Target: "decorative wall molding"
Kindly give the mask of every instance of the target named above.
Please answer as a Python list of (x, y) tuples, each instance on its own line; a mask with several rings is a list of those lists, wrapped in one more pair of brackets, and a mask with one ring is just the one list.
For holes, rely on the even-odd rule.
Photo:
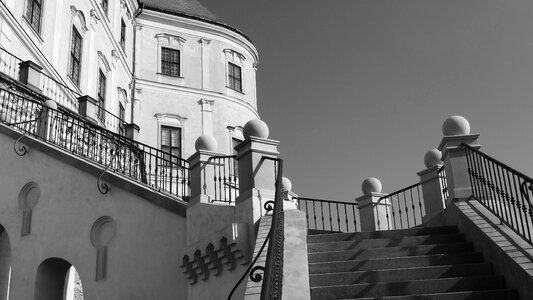
[(95, 280), (98, 281), (106, 279), (107, 273), (107, 254), (108, 246), (114, 238), (116, 233), (116, 223), (110, 216), (104, 216), (96, 220), (91, 229), (90, 239), (93, 246), (97, 249), (96, 270), (96, 275)]
[(97, 51), (99, 62), (100, 65), (104, 72), (107, 73), (110, 71), (111, 71), (110, 65), (107, 59), (104, 54), (100, 51)]
[(19, 206), (23, 213), (22, 224), (21, 236), (25, 236), (30, 234), (31, 232), (32, 210), (38, 203), (41, 195), (41, 191), (39, 186), (34, 182), (29, 182), (23, 186), (19, 194), (18, 202)]
[(166, 33), (159, 33), (154, 36), (157, 40), (159, 45), (171, 45), (176, 43), (180, 46), (181, 46), (186, 42), (185, 38), (179, 36)]
[(191, 285), (198, 283), (198, 277), (202, 280), (208, 280), (211, 274), (215, 276), (221, 275), (224, 269), (224, 265), (227, 271), (234, 270), (237, 266), (237, 262), (246, 263), (242, 250), (236, 249), (237, 243), (228, 243), (227, 237), (222, 237), (217, 250), (212, 243), (209, 243), (205, 250), (205, 254), (202, 254), (201, 250), (197, 249), (192, 256), (192, 258), (187, 254), (183, 256), (183, 264), (179, 267), (183, 269)]
[(70, 7), (72, 15), (74, 25), (82, 32), (80, 32), (83, 36), (87, 30), (88, 32), (88, 30), (85, 17), (82, 11), (77, 9), (74, 5), (71, 5)]
[(232, 49), (224, 49), (223, 52), (225, 53), (226, 57), (227, 60), (236, 61), (237, 59), (241, 61), (242, 64), (246, 59), (246, 57), (242, 54)]

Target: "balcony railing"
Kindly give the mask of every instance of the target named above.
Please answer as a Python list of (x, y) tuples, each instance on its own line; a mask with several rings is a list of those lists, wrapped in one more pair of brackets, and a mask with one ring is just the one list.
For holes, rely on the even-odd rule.
[(424, 203), (422, 189), (422, 183), (418, 183), (381, 197), (378, 201), (378, 205), (382, 205), (386, 206), (385, 211), (386, 213), (384, 219), (381, 214), (377, 214), (377, 221), (381, 228), (386, 226), (387, 230), (396, 229), (403, 229), (413, 227), (422, 224), (422, 218), (425, 214)]
[[(212, 168), (213, 174), (213, 188), (214, 196), (212, 202), (218, 202), (225, 203), (230, 205), (235, 204), (235, 201), (239, 194), (237, 161), (236, 160), (236, 154), (231, 156), (216, 156), (209, 158), (206, 168)], [(205, 182), (208, 182), (207, 178)]]
[(297, 201), (299, 210), (306, 212), (307, 225), (310, 230), (316, 230), (338, 232), (355, 232), (359, 231), (357, 222), (358, 210), (356, 203), (341, 202), (329, 200), (318, 199), (299, 197), (295, 197), (292, 199)]
[[(78, 98), (82, 96), (79, 92), (58, 81), (42, 72), (41, 73), (38, 89), (40, 90), (43, 95), (55, 101), (60, 105), (78, 114)], [(17, 81), (20, 79), (20, 64), (24, 61), (6, 50), (0, 47), (0, 72), (5, 74)], [(98, 117), (103, 127), (116, 133), (121, 133), (125, 121), (102, 107), (98, 107), (97, 110)]]
[[(68, 111), (55, 110), (44, 106), (42, 102), (19, 95), (4, 89), (0, 89), (0, 122), (17, 129), (24, 133), (45, 141), (71, 153), (77, 156), (98, 164), (110, 171), (121, 174), (160, 191), (186, 199), (190, 196), (189, 185), (189, 173), (188, 162), (180, 158), (147, 145), (126, 138), (89, 122)], [(25, 153), (26, 149), (19, 146), (18, 153)]]

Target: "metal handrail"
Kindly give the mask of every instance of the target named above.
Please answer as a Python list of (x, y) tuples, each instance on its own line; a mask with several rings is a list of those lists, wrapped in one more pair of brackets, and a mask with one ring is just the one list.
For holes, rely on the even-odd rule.
[[(213, 165), (213, 190), (214, 194), (212, 198), (211, 202), (220, 202), (230, 204), (234, 204), (239, 194), (238, 177), (236, 166), (236, 155), (227, 155), (223, 156), (210, 156), (206, 162), (206, 165)], [(207, 185), (208, 180), (204, 177), (204, 181)], [(203, 173), (205, 177), (206, 172)]]
[(330, 200), (302, 197), (293, 197), (292, 199), (298, 201), (298, 209), (306, 213), (307, 227), (312, 230), (316, 230), (340, 232), (356, 232), (359, 230), (357, 220), (358, 208), (356, 203), (345, 202)]
[[(180, 158), (139, 142), (134, 141), (101, 127), (88, 122), (77, 115), (59, 110), (48, 108), (41, 102), (27, 97), (15, 94), (7, 90), (0, 88), (0, 122), (20, 130), (24, 133), (45, 141), (61, 148), (73, 154), (101, 165), (106, 169), (126, 176), (160, 191), (184, 198), (190, 196), (188, 162)], [(48, 112), (46, 116), (41, 118), (41, 113), (44, 109)]]
[[(386, 220), (381, 220), (381, 214), (377, 213), (377, 222), (380, 228), (383, 221), (386, 221), (388, 230), (395, 229), (402, 229), (416, 226), (422, 223), (422, 218), (425, 213), (425, 209), (423, 206), (423, 195), (421, 189), (421, 185), (426, 182), (419, 182), (379, 198), (378, 201), (378, 205), (384, 205), (385, 215)], [(418, 209), (419, 213), (417, 215), (415, 201), (417, 200)], [(409, 210), (409, 199), (411, 203), (410, 207), (413, 210)], [(416, 194), (412, 192), (416, 190)], [(403, 212), (402, 209), (402, 203), (403, 205)]]
[(472, 189), (472, 197), (477, 200), (497, 217), (501, 223), (506, 225), (530, 244), (533, 245), (533, 179), (530, 177), (470, 146), (464, 143), (460, 145), (465, 149), (468, 172)]

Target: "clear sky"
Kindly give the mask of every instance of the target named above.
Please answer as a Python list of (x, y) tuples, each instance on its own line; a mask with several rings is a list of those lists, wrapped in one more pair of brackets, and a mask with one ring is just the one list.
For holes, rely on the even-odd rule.
[(470, 121), (472, 132), (480, 133), (481, 150), (527, 174), (533, 176), (533, 0), (296, 0), (276, 1), (254, 0), (199, 0), (223, 21), (243, 31), (252, 39), (260, 54), (257, 78), (259, 113), (270, 129), (270, 138), (280, 140), (281, 157), (285, 160), (285, 175), (291, 179), (294, 191), (301, 196), (348, 201), (361, 195), (361, 181), (372, 176), (381, 179), (385, 192), (391, 192), (419, 181), (416, 172), (424, 169), (423, 158), (427, 150), (438, 147), (442, 137), (441, 126), (446, 117), (457, 114), (466, 117)]

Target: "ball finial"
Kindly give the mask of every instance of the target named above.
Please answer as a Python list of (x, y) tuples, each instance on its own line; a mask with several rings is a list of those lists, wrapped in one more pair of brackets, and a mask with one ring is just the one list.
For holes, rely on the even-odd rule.
[(464, 117), (456, 115), (455, 116), (451, 116), (447, 118), (444, 122), (442, 126), (442, 131), (444, 136), (459, 135), (468, 135), (470, 132), (470, 124)]
[(211, 136), (207, 135), (203, 135), (199, 137), (198, 137), (195, 143), (195, 147), (196, 151), (202, 150), (211, 151), (213, 152), (217, 150), (218, 146), (218, 144), (216, 140)]
[(381, 193), (382, 189), (382, 185), (380, 181), (376, 178), (375, 177), (371, 177), (366, 179), (365, 179), (362, 184), (362, 190), (365, 195), (367, 194), (374, 193)]
[(286, 177), (282, 177), (282, 190), (285, 191), (289, 191), (289, 193), (292, 189), (292, 182)]
[(243, 131), (243, 134), (245, 138), (246, 139), (252, 136), (262, 138), (268, 138), (269, 134), (269, 129), (267, 125), (264, 121), (258, 119), (254, 119), (249, 121), (245, 124)]
[(433, 167), (441, 163), (442, 153), (437, 149), (431, 149), (425, 154), (424, 159), (424, 163), (427, 169), (428, 168)]
[(44, 106), (45, 106), (52, 109), (57, 110), (57, 103), (53, 100), (49, 99), (44, 102)]

